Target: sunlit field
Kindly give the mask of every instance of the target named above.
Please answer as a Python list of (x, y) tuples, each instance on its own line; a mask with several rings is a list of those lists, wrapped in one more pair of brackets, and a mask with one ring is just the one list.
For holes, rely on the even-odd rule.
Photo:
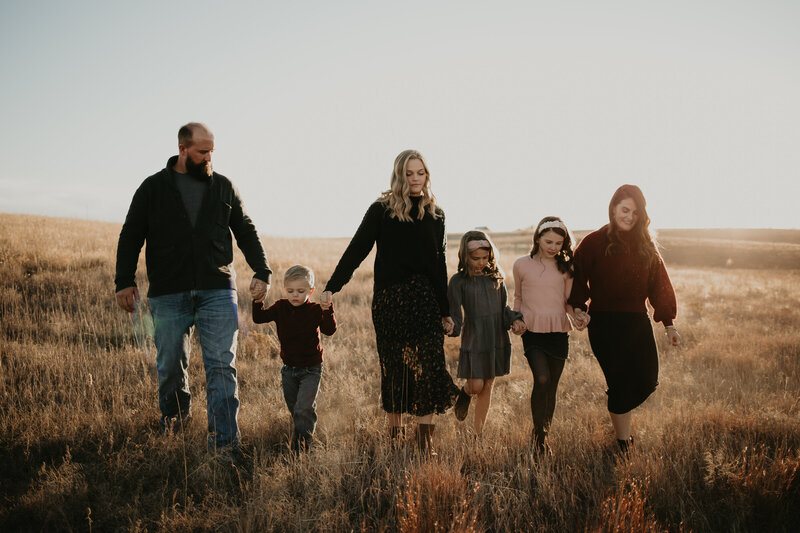
[[(800, 231), (662, 231), (663, 251), (678, 295), (681, 347), (669, 349), (658, 325), (661, 370), (659, 390), (633, 415), (636, 446), (628, 461), (619, 458), (605, 407), (604, 380), (584, 332), (571, 334), (570, 357), (563, 373), (550, 440), (552, 456), (531, 455), (530, 374), (518, 336), (513, 338), (512, 374), (498, 379), (484, 435), (477, 440), (471, 432), (472, 413), (460, 424), (450, 412), (436, 418), (435, 459), (420, 458), (413, 445), (391, 447), (379, 403), (379, 371), (370, 312), (372, 286), (371, 256), (334, 301), (340, 330), (324, 341), (325, 367), (318, 403), (319, 421), (315, 453), (297, 458), (287, 452), (291, 423), (280, 389), (278, 346), (273, 325), (252, 325), (249, 308), (250, 271), (239, 254), (237, 262), (241, 326), (238, 361), (244, 457), (237, 467), (214, 462), (205, 449), (205, 388), (199, 347), (195, 345), (191, 365), (194, 421), (183, 434), (163, 438), (158, 431), (154, 348), (146, 305), (133, 317), (115, 307), (113, 279), (118, 224), (0, 214), (0, 530), (153, 531), (223, 530), (227, 531), (797, 531), (800, 524)], [(262, 238), (275, 274), (271, 300), (280, 296), (282, 271), (296, 262), (315, 268), (320, 292), (348, 241)], [(511, 264), (528, 251), (530, 235), (524, 232), (495, 234), (512, 295)], [(456, 374), (458, 339), (447, 339), (446, 352), (451, 373)], [(448, 271), (454, 272), (458, 236), (451, 236)], [(139, 269), (141, 289), (146, 289), (143, 257)]]

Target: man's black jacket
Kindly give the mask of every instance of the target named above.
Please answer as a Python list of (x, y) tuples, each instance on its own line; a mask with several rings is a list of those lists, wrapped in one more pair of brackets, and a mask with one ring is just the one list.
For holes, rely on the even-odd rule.
[(209, 179), (209, 185), (202, 202), (196, 224), (193, 229), (176, 184), (173, 168), (177, 160), (177, 155), (168, 160), (166, 168), (146, 179), (135, 193), (119, 237), (117, 253), (115, 285), (117, 291), (135, 285), (135, 274), (141, 247), (146, 242), (146, 263), (149, 282), (149, 297), (198, 289), (232, 288), (232, 265), (233, 259), (232, 232), (249, 265), (255, 271), (255, 277), (269, 283), (271, 272), (255, 227), (245, 211), (237, 190), (230, 180), (215, 172)]

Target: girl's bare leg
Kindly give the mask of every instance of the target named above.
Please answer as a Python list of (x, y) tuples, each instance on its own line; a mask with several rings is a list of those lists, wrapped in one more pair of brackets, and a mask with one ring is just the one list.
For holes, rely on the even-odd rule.
[(390, 429), (394, 427), (402, 427), (402, 413), (387, 413), (387, 422)]
[(474, 419), (474, 428), (477, 435), (481, 434), (489, 410), (494, 379), (495, 378), (484, 380), (482, 389), (478, 392), (476, 401)]

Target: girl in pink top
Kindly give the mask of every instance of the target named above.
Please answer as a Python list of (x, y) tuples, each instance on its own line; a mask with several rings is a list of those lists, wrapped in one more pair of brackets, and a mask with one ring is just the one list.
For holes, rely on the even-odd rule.
[(514, 333), (522, 335), (525, 356), (532, 371), (534, 383), (531, 398), (531, 410), (533, 421), (532, 441), (538, 453), (546, 449), (545, 441), (554, 412), (557, 387), (568, 353), (568, 333), (572, 328), (569, 316), (577, 329), (583, 329), (587, 323), (585, 318), (577, 319), (572, 308), (567, 302), (572, 286), (573, 271), (572, 260), (572, 237), (561, 218), (550, 216), (542, 219), (537, 226), (533, 236), (533, 245), (529, 255), (518, 258), (513, 265), (513, 275), (515, 283), (514, 311), (520, 311), (523, 316), (524, 328), (515, 328)]

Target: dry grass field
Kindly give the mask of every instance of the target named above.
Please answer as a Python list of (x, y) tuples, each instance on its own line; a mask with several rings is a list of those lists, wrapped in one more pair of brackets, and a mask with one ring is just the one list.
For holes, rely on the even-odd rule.
[[(280, 389), (276, 339), (273, 326), (252, 324), (249, 314), (249, 270), (238, 256), (241, 326), (238, 361), (244, 458), (238, 467), (214, 463), (205, 451), (204, 378), (198, 347), (191, 362), (194, 422), (182, 435), (163, 437), (158, 434), (154, 358), (147, 310), (131, 318), (116, 307), (113, 296), (114, 257), (119, 225), (18, 215), (0, 215), (0, 529), (4, 531), (459, 531), (798, 531), (800, 520), (800, 232), (663, 231), (664, 252), (678, 295), (682, 347), (668, 350), (658, 326), (661, 367), (659, 390), (633, 415), (637, 445), (629, 460), (619, 460), (606, 410), (603, 378), (583, 332), (571, 335), (571, 354), (561, 381), (551, 439), (554, 455), (535, 458), (529, 446), (531, 376), (515, 336), (511, 375), (498, 379), (485, 433), (479, 441), (470, 434), (471, 417), (459, 424), (450, 413), (437, 418), (437, 460), (420, 460), (412, 447), (392, 449), (386, 439), (379, 402), (379, 373), (369, 309), (371, 298), (371, 258), (335, 299), (339, 331), (324, 342), (326, 360), (319, 404), (318, 449), (309, 457), (294, 458), (286, 452), (290, 423)], [(348, 241), (263, 239), (275, 273), (297, 262), (312, 266), (323, 284)], [(522, 232), (495, 235), (507, 274), (515, 258), (527, 252), (529, 235)], [(445, 350), (454, 376), (459, 341), (448, 339)], [(452, 273), (456, 247), (453, 235), (449, 265)], [(271, 297), (279, 297), (281, 286), (277, 275)], [(146, 284), (141, 263), (140, 288)]]

